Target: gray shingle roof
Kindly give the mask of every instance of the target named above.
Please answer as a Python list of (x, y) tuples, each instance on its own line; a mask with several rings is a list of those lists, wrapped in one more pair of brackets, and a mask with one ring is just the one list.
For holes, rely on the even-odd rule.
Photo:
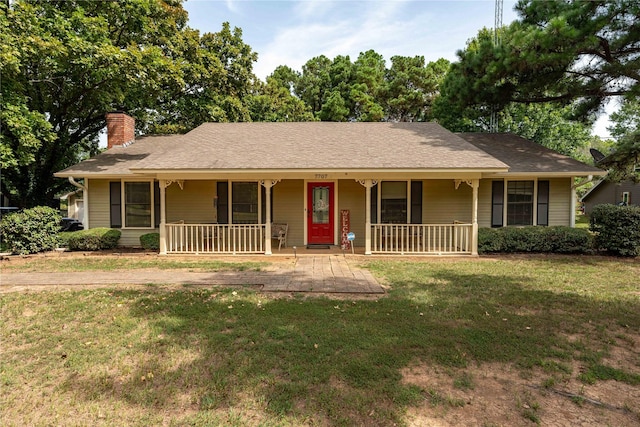
[(554, 174), (562, 174), (566, 173), (602, 175), (605, 171), (583, 163), (542, 146), (534, 142), (511, 133), (458, 133), (457, 135), (473, 145), (510, 166), (509, 173), (527, 173), (538, 174), (543, 173)]
[(297, 123), (206, 123), (186, 134), (179, 145), (166, 152), (155, 153), (135, 165), (135, 169), (185, 169), (194, 170), (277, 169), (477, 169), (507, 168), (504, 164), (435, 123), (366, 123), (301, 122)]
[(517, 173), (587, 173), (599, 174), (601, 170), (584, 164), (512, 134), (478, 134), (468, 133), (454, 134), (434, 123), (358, 123), (303, 122), (299, 123), (206, 123), (184, 135), (142, 137), (129, 146), (112, 148), (92, 158), (57, 173), (57, 177), (124, 176), (153, 171), (183, 170), (187, 171), (328, 170), (478, 170)]
[(184, 135), (167, 135), (163, 136), (143, 137), (136, 140), (136, 142), (124, 147), (114, 147), (78, 164), (74, 165), (55, 174), (60, 177), (66, 177), (70, 176), (79, 177), (93, 175), (133, 175), (130, 168), (149, 156), (153, 152), (164, 152), (178, 143)]

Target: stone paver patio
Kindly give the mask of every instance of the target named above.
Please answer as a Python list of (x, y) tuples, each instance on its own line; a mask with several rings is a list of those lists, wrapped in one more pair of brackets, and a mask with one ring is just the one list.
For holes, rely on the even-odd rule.
[(298, 257), (290, 265), (267, 271), (243, 271), (195, 272), (180, 270), (140, 270), (37, 273), (1, 273), (0, 278), (0, 293), (24, 290), (32, 290), (50, 287), (72, 289), (76, 286), (107, 285), (138, 285), (155, 284), (159, 285), (240, 286), (253, 286), (265, 292), (308, 292), (331, 293), (384, 294), (383, 288), (369, 271), (360, 268), (347, 258), (340, 256), (321, 255), (315, 256)]

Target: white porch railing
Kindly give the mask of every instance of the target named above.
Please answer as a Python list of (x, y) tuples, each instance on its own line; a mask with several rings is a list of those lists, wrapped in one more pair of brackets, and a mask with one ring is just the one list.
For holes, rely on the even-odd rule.
[(167, 253), (193, 253), (197, 254), (208, 253), (227, 253), (231, 254), (244, 253), (265, 253), (265, 225), (252, 224), (248, 225), (203, 224), (166, 223)]
[(472, 254), (472, 224), (457, 224), (372, 224), (372, 253), (427, 254)]

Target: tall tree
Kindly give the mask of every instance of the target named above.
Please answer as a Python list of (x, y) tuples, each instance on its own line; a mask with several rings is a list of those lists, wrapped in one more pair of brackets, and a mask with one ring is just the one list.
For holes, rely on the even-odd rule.
[(353, 119), (360, 121), (381, 121), (385, 116), (383, 102), (386, 66), (384, 58), (373, 50), (369, 50), (360, 54), (358, 58), (354, 63), (354, 82), (350, 92), (350, 96), (353, 101)]
[[(253, 93), (248, 99), (248, 104), (252, 121), (273, 122), (287, 122), (314, 121), (315, 118), (309, 107), (301, 100), (292, 94), (289, 88), (291, 87), (287, 77), (283, 80), (284, 74), (274, 72), (267, 80), (266, 84), (261, 83), (255, 87)], [(281, 67), (280, 71), (285, 71)]]
[[(521, 18), (501, 30), (501, 43), (494, 47), (491, 37), (480, 37), (475, 47), (458, 53), (460, 61), (454, 65), (446, 83), (449, 101), (461, 106), (478, 105), (503, 107), (511, 102), (528, 103), (558, 102), (564, 104), (573, 103), (573, 116), (590, 122), (609, 98), (619, 95), (632, 100), (640, 95), (640, 3), (635, 0), (554, 1), (538, 0), (520, 0), (515, 9)], [(630, 135), (627, 143), (620, 146), (620, 158), (626, 158), (631, 164), (640, 152), (640, 140)]]
[(67, 185), (51, 175), (56, 171), (75, 163), (82, 156), (98, 151), (98, 134), (105, 125), (104, 113), (116, 108), (124, 108), (137, 118), (139, 129), (147, 131), (185, 131), (205, 120), (243, 120), (251, 118), (242, 98), (250, 93), (253, 81), (252, 63), (257, 57), (242, 41), (239, 29), (232, 31), (226, 23), (220, 33), (202, 35), (186, 26), (187, 14), (179, 0), (139, 0), (105, 1), (75, 0), (59, 1), (17, 0), (0, 3), (0, 65), (3, 126), (0, 135), (0, 154), (3, 167), (1, 189), (16, 205), (25, 206), (54, 203), (54, 197)]
[(446, 72), (448, 67), (447, 61), (442, 59), (438, 62), (425, 65), (425, 60), (423, 56), (407, 57), (395, 56), (391, 58), (392, 66), (387, 72), (387, 91), (386, 95), (388, 120), (395, 121), (425, 121), (430, 117), (432, 104), (438, 93), (438, 87)]
[(467, 105), (485, 102), (498, 105), (505, 105), (511, 101), (520, 102), (579, 101), (580, 108), (577, 113), (585, 114), (597, 110), (607, 97), (623, 95), (640, 96), (640, 59), (637, 55), (640, 51), (640, 3), (634, 0), (556, 1), (534, 0), (520, 0), (516, 9), (522, 18), (501, 31), (501, 43), (494, 45), (491, 37), (479, 37), (477, 48), (459, 52), (460, 61), (451, 70), (466, 77), (467, 89), (459, 92), (458, 101)]
[(295, 92), (299, 98), (303, 100), (311, 109), (316, 114), (321, 111), (323, 105), (332, 89), (330, 74), (330, 69), (332, 61), (324, 55), (320, 55), (311, 59), (304, 64), (302, 68), (302, 73), (300, 78), (295, 85)]
[(640, 183), (640, 102), (636, 97), (635, 99), (627, 98), (619, 110), (610, 116), (612, 124), (608, 129), (617, 142), (614, 149), (603, 160), (598, 163), (599, 166), (610, 168), (609, 180), (620, 181), (630, 179)]

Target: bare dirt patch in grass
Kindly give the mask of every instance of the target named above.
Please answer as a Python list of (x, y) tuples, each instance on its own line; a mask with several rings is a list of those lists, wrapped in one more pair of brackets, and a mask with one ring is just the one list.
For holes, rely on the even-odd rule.
[[(409, 426), (452, 426), (467, 425), (490, 426), (530, 425), (579, 426), (610, 425), (636, 427), (640, 421), (640, 388), (612, 380), (598, 382), (592, 385), (585, 384), (574, 378), (550, 382), (548, 374), (538, 370), (527, 378), (523, 378), (521, 370), (503, 364), (491, 363), (459, 369), (420, 365), (413, 366), (402, 371), (404, 383), (417, 385), (428, 392), (422, 405), (407, 408), (407, 422)], [(460, 386), (461, 377), (469, 378), (470, 385), (466, 387)], [(429, 397), (435, 394), (441, 396), (437, 401)]]

